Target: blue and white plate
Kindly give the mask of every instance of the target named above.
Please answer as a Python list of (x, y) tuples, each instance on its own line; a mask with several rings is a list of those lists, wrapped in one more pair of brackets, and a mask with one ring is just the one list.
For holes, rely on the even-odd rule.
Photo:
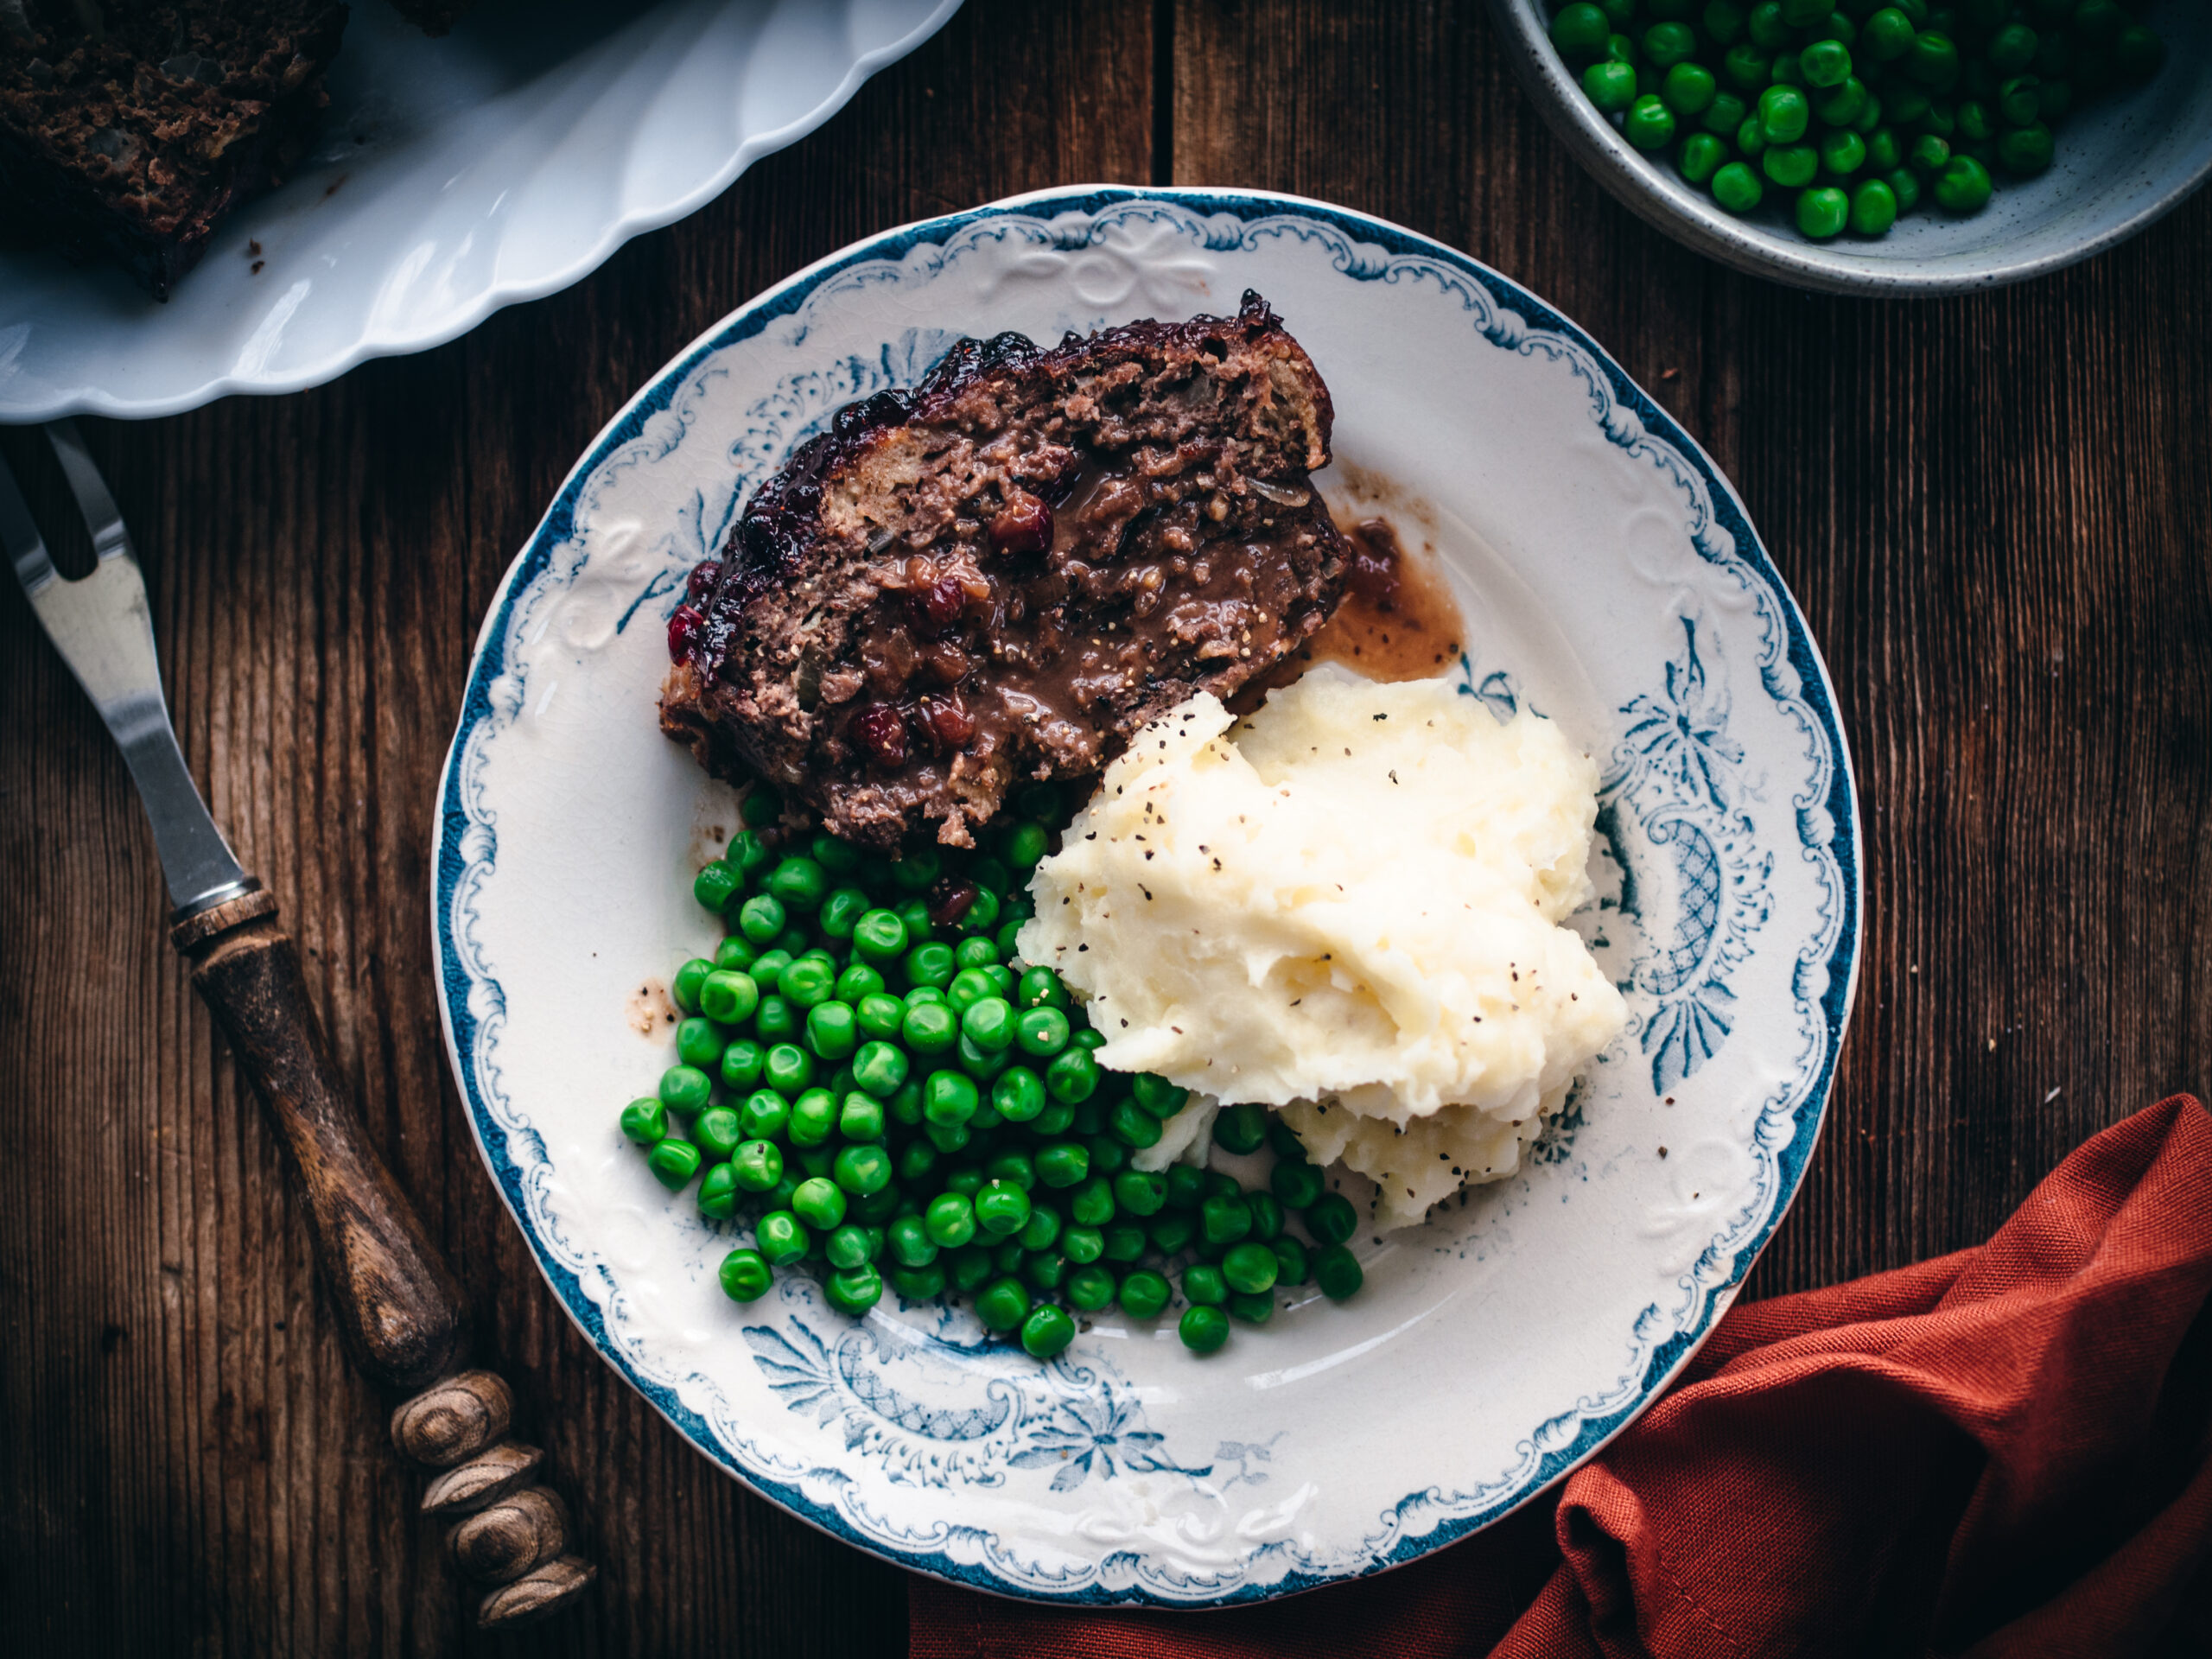
[[(1794, 1194), (1815, 1145), (1853, 990), (1860, 920), (1858, 814), (1834, 694), (1815, 646), (1733, 493), (1690, 439), (1588, 337), (1530, 292), (1443, 245), (1343, 208), (1257, 193), (1093, 189), (1033, 195), (894, 231), (829, 257), (737, 311), (661, 372), (592, 445), (507, 576), (485, 624), (439, 800), (434, 918), (452, 1059), (483, 1155), (561, 1301), (607, 1359), (709, 1458), (790, 1510), (893, 1561), (985, 1589), (1040, 1599), (1201, 1607), (1254, 1600), (1389, 1568), (1497, 1520), (1592, 1453), (1661, 1391), (1723, 1313)], [(957, 335), (1019, 329), (1041, 340), (1137, 317), (1232, 311), (1247, 287), (1265, 294), (1321, 367), (1338, 406), (1332, 500), (1386, 513), (1442, 560), (1467, 614), (1464, 690), (1502, 713), (1528, 702), (1560, 722), (1604, 763), (1598, 903), (1580, 920), (1632, 1015), (1520, 1176), (1384, 1243), (1360, 1240), (1367, 1288), (1341, 1306), (1308, 1297), (1201, 1361), (1159, 1325), (1101, 1314), (1050, 1364), (987, 1340), (967, 1311), (886, 1304), (854, 1323), (796, 1274), (749, 1307), (726, 1300), (714, 1275), (733, 1232), (658, 1187), (615, 1120), (671, 1060), (664, 978), (718, 933), (689, 894), (690, 873), (735, 826), (732, 798), (655, 730), (665, 623), (690, 565), (715, 549), (749, 492), (843, 402), (917, 378)]]

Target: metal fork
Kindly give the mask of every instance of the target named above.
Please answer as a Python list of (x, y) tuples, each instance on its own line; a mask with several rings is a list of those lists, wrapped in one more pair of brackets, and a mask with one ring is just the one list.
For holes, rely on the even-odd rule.
[(0, 460), (0, 541), (41, 626), (96, 707), (126, 760), (152, 826), (173, 906), (170, 935), (264, 1103), (306, 1205), (319, 1267), (354, 1360), (378, 1382), (408, 1395), (392, 1415), (392, 1438), (403, 1454), (441, 1471), (423, 1500), (425, 1511), (455, 1522), (447, 1541), (457, 1566), (488, 1589), (476, 1610), (480, 1625), (504, 1628), (574, 1601), (595, 1575), (594, 1565), (566, 1551), (573, 1528), (558, 1494), (535, 1480), (543, 1454), (507, 1437), (513, 1397), (504, 1380), (485, 1369), (460, 1370), (467, 1344), (467, 1312), (457, 1284), (353, 1112), (304, 982), (296, 946), (277, 923), (276, 899), (240, 867), (188, 772), (162, 692), (144, 581), (118, 506), (72, 422), (45, 429), (99, 556), (93, 573), (76, 582), (60, 578), (10, 469)]

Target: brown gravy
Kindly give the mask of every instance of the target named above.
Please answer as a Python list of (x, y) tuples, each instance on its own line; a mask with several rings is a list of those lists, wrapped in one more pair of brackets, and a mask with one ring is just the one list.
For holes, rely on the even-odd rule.
[(1334, 660), (1375, 681), (1391, 682), (1434, 677), (1447, 673), (1462, 650), (1464, 620), (1446, 575), (1432, 558), (1407, 551), (1389, 519), (1373, 517), (1338, 527), (1352, 547), (1353, 566), (1343, 600), (1331, 620), (1268, 677), (1271, 684), (1287, 684), (1317, 661)]

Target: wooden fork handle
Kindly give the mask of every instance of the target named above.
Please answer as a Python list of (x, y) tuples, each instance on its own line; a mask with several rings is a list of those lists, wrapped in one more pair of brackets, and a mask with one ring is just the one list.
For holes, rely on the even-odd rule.
[(316, 1258), (338, 1313), (341, 1331), (358, 1363), (381, 1384), (412, 1391), (446, 1374), (460, 1356), (467, 1316), (460, 1289), (351, 1108), (307, 990), (295, 944), (277, 923), (274, 897), (257, 889), (175, 924), (171, 939), (192, 964), (193, 981), (229, 1037), (234, 1053), (263, 1101), (307, 1208)]
[(543, 1456), (506, 1437), (513, 1404), (507, 1385), (491, 1371), (460, 1369), (467, 1342), (467, 1311), (459, 1287), (353, 1111), (305, 984), (296, 944), (277, 923), (275, 899), (258, 887), (174, 924), (170, 935), (265, 1108), (306, 1206), (315, 1256), (351, 1353), (364, 1371), (386, 1388), (407, 1393), (391, 1424), (396, 1448), (422, 1466), (448, 1471), (432, 1484), (425, 1511), (459, 1521), (448, 1539), (455, 1565), (489, 1590), (476, 1611), (479, 1625), (501, 1628), (543, 1616), (575, 1599), (596, 1574), (593, 1565), (570, 1554), (568, 1511), (550, 1487), (522, 1484)]

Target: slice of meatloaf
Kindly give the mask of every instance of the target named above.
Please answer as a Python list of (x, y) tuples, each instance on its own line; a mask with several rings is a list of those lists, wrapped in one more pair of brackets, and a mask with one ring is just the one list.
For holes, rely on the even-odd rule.
[(1349, 556), (1307, 474), (1330, 460), (1332, 400), (1311, 360), (1260, 296), (1248, 292), (1236, 317), (1137, 322), (1042, 350), (1018, 334), (958, 343), (918, 386), (847, 406), (750, 500), (719, 559), (699, 565), (671, 624), (661, 724), (719, 776), (761, 775), (847, 839), (886, 848), (919, 830), (966, 846), (1016, 780), (1096, 773), (1139, 727), (1202, 689), (1226, 699), (1321, 627), (1339, 601)]

